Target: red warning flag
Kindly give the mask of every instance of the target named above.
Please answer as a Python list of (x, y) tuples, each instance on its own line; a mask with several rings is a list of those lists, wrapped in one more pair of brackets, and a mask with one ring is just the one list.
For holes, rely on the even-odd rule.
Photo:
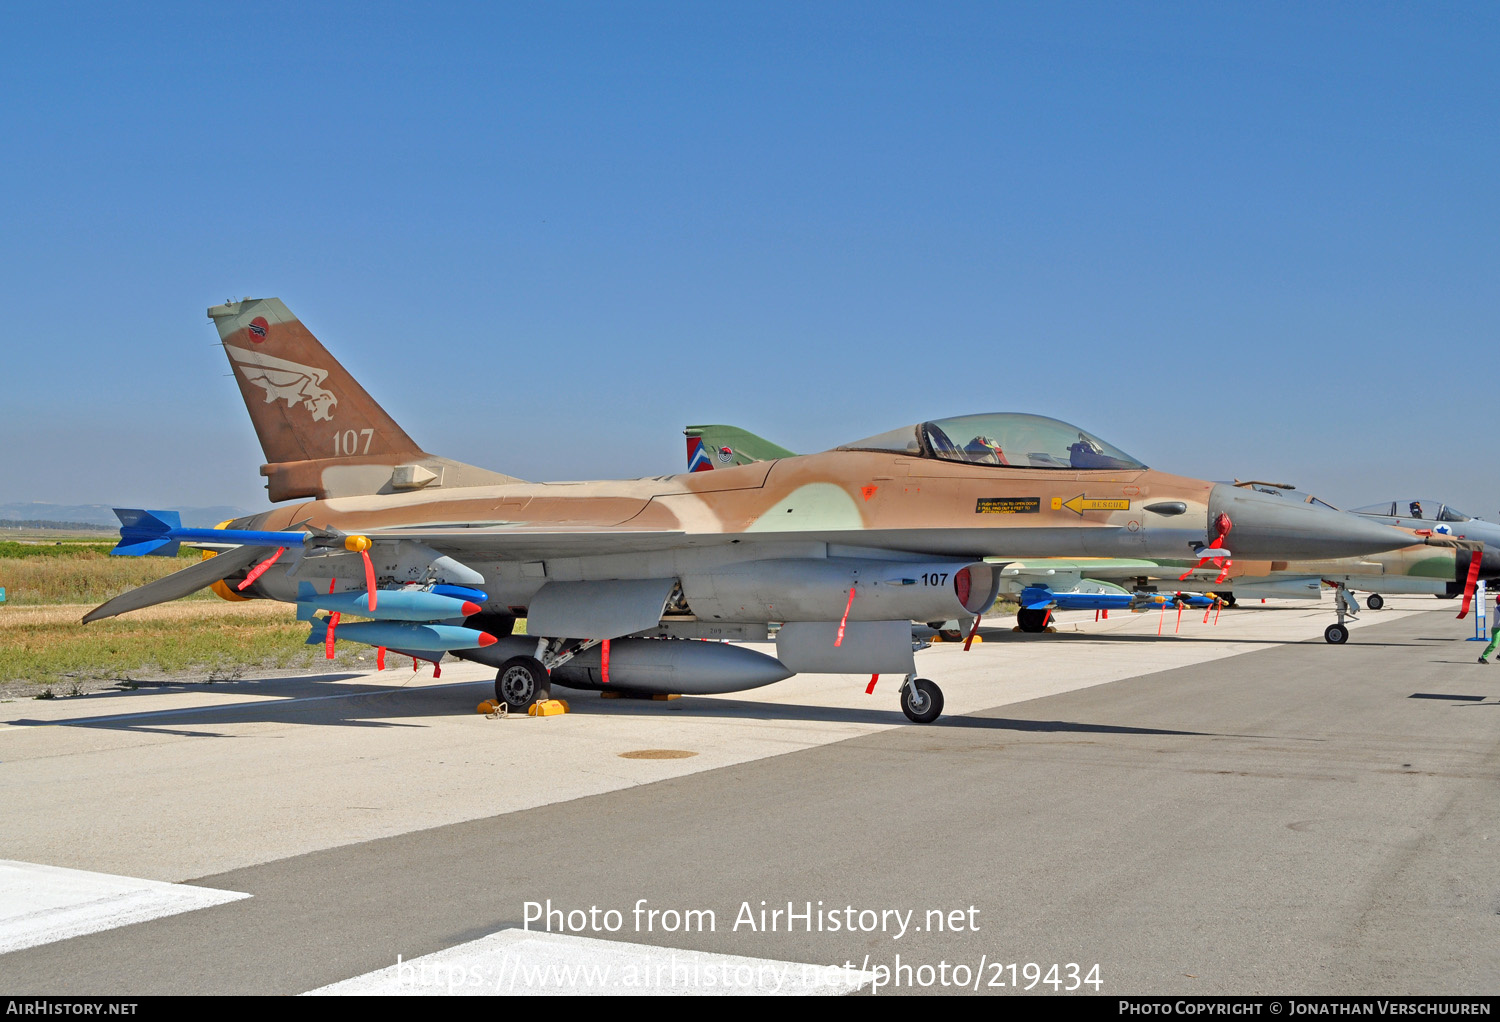
[(1463, 594), (1461, 609), (1457, 616), (1458, 619), (1462, 619), (1468, 614), (1475, 591), (1482, 560), (1482, 551), (1476, 550), (1472, 554)]
[(836, 647), (840, 647), (844, 638), (847, 620), (855, 595), (855, 585), (851, 584), (848, 601), (843, 616), (840, 621), (834, 645)]
[(252, 584), (272, 566), (285, 551), (286, 547), (278, 547), (274, 554), (248, 572), (246, 578), (236, 586), (237, 591), (242, 591)]

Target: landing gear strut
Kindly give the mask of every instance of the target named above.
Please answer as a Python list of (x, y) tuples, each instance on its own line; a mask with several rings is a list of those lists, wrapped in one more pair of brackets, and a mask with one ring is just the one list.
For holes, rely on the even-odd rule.
[(1359, 608), (1357, 602), (1344, 586), (1335, 584), (1335, 606), (1338, 619), (1336, 623), (1329, 626), (1325, 631), (1325, 640), (1331, 644), (1342, 644), (1346, 642), (1349, 636), (1349, 630), (1345, 623), (1346, 612), (1349, 616), (1357, 615)]
[(913, 674), (907, 676), (900, 693), (900, 702), (903, 713), (914, 723), (930, 723), (940, 715), (944, 704), (944, 698), (940, 687), (930, 680), (918, 678)]

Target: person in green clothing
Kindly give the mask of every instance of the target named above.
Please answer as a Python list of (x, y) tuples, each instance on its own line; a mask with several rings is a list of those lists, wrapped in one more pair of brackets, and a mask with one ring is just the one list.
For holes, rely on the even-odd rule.
[(1485, 664), (1489, 662), (1488, 657), (1495, 652), (1497, 646), (1500, 642), (1500, 593), (1497, 593), (1497, 603), (1495, 617), (1491, 618), (1492, 625), (1490, 642), (1478, 658), (1478, 663)]

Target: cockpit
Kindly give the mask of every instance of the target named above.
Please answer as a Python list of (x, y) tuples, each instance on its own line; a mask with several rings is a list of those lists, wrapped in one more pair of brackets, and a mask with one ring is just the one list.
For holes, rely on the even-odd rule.
[(1354, 513), (1376, 516), (1406, 518), (1417, 520), (1429, 520), (1439, 522), (1461, 522), (1470, 521), (1472, 517), (1436, 500), (1396, 500), (1354, 509)]
[(1054, 469), (1143, 469), (1147, 466), (1089, 433), (1059, 420), (1024, 413), (993, 413), (932, 420), (843, 445), (838, 450), (893, 452), (913, 457), (981, 465)]

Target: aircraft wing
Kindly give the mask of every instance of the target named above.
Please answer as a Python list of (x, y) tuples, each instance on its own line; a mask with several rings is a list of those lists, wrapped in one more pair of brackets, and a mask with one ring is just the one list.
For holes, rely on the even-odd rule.
[(247, 567), (257, 560), (273, 552), (275, 548), (259, 546), (241, 546), (229, 550), (160, 579), (122, 594), (93, 609), (84, 616), (83, 624), (178, 599), (205, 588)]

